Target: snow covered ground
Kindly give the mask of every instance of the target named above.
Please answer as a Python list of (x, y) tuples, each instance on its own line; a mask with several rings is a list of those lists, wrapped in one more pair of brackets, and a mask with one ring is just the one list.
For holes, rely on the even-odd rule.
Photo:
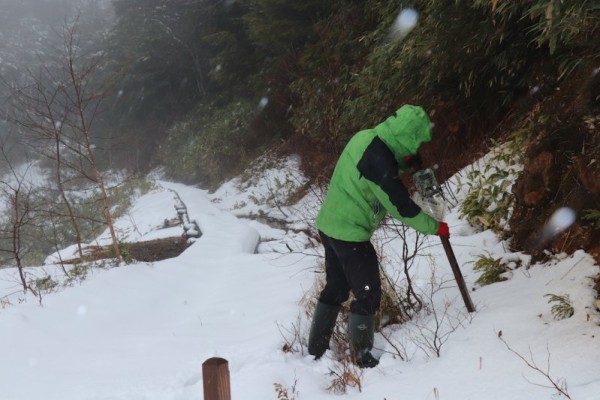
[[(323, 359), (315, 362), (305, 351), (283, 352), (283, 345), (293, 340), (296, 330), (305, 341), (309, 325), (302, 300), (307, 293), (312, 293), (321, 260), (319, 247), (312, 247), (310, 239), (301, 231), (310, 225), (317, 208), (314, 192), (292, 207), (283, 207), (269, 195), (283, 192), (282, 187), (304, 183), (292, 160), (281, 169), (268, 171), (252, 184), (240, 187), (235, 179), (212, 194), (193, 187), (158, 180), (156, 189), (140, 197), (128, 214), (116, 222), (119, 235), (131, 241), (178, 235), (181, 228), (160, 229), (165, 219), (173, 219), (178, 198), (187, 206), (189, 218), (197, 223), (204, 234), (177, 258), (90, 271), (84, 280), (43, 295), (42, 302), (20, 291), (16, 270), (0, 269), (0, 400), (190, 400), (203, 398), (202, 363), (212, 357), (222, 357), (229, 361), (232, 399), (277, 399), (276, 384), (289, 393), (286, 398), (312, 400), (341, 398), (330, 388), (345, 367), (328, 351)], [(460, 265), (478, 312), (467, 314), (438, 237), (429, 237), (412, 271), (417, 288), (436, 288), (430, 297), (436, 313), (423, 313), (406, 324), (388, 327), (376, 335), (374, 353), (381, 358), (378, 368), (359, 371), (360, 385), (348, 386), (343, 399), (525, 400), (567, 398), (551, 386), (555, 383), (574, 400), (600, 400), (600, 318), (595, 306), (591, 279), (599, 269), (585, 252), (556, 256), (551, 263), (527, 266), (527, 257), (513, 253), (490, 231), (478, 232), (460, 217), (456, 207), (446, 217), (451, 229), (451, 242)], [(526, 264), (510, 272), (507, 281), (482, 287), (473, 284), (480, 274), (473, 270), (473, 262), (483, 255), (522, 261)], [(554, 320), (547, 294), (568, 295), (575, 311), (571, 318)], [(242, 216), (259, 211), (291, 221), (295, 230), (283, 230)], [(392, 270), (400, 243), (398, 239), (379, 243), (386, 255), (386, 268)], [(50, 264), (27, 270), (31, 277), (51, 276), (62, 281), (61, 269)], [(439, 358), (426, 346), (426, 342), (439, 339)], [(257, 206), (252, 200), (270, 200), (271, 206)], [(437, 337), (431, 331), (439, 326)]]

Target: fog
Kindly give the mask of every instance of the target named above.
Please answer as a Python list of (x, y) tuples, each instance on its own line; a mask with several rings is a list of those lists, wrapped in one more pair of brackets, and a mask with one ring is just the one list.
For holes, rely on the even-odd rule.
[[(10, 92), (9, 87), (22, 87), (30, 84), (31, 76), (37, 75), (40, 70), (49, 66), (53, 57), (60, 52), (62, 45), (61, 33), (64, 27), (76, 21), (81, 35), (82, 45), (89, 46), (90, 51), (96, 51), (105, 44), (103, 40), (113, 21), (111, 0), (0, 0), (0, 144), (6, 144), (12, 157), (20, 158), (19, 152), (11, 140), (15, 126), (6, 122), (11, 112), (9, 104)], [(1, 171), (5, 165), (0, 165)]]
[(82, 34), (92, 37), (109, 28), (112, 18), (110, 0), (0, 0), (0, 73), (4, 79), (13, 80), (18, 78), (18, 71), (25, 69), (31, 69), (38, 63), (55, 47), (59, 38), (58, 33), (66, 23), (72, 23), (78, 15)]

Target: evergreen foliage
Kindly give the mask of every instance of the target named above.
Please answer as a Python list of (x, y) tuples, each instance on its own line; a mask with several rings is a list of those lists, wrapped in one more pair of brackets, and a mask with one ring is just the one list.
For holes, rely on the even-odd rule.
[(600, 210), (594, 209), (587, 209), (589, 210), (584, 210), (582, 219), (589, 221), (595, 229), (600, 230)]
[(107, 130), (114, 129), (115, 125), (125, 132), (132, 140), (129, 145), (142, 144), (140, 158), (147, 159), (154, 155), (159, 143), (164, 140), (170, 127), (195, 109), (198, 103), (210, 101), (214, 97), (227, 101), (233, 100), (245, 91), (249, 81), (248, 76), (257, 66), (240, 20), (244, 9), (235, 2), (215, 0), (116, 0), (114, 3), (117, 21), (108, 41), (114, 71), (119, 78), (115, 86), (112, 106), (105, 116)]
[[(253, 0), (114, 0), (115, 22), (106, 40), (96, 34), (92, 48), (105, 50), (111, 62), (104, 72), (115, 76), (113, 94), (102, 116), (102, 128), (113, 144), (136, 149), (120, 159), (144, 167), (150, 166), (159, 144), (185, 140), (180, 128), (188, 121), (214, 120), (216, 107), (226, 114), (242, 99), (257, 99), (267, 95), (270, 105), (264, 114), (259, 140), (254, 140), (257, 129), (241, 129), (250, 137), (236, 142), (264, 144), (266, 137), (279, 138), (289, 132), (314, 144), (317, 151), (330, 155), (339, 152), (349, 136), (360, 129), (373, 126), (406, 102), (423, 105), (434, 116), (456, 109), (469, 124), (497, 120), (541, 78), (560, 79), (600, 58), (600, 45), (597, 39), (600, 28), (600, 5), (590, 0), (537, 0), (511, 1), (485, 0), (335, 0), (331, 1)], [(399, 12), (408, 7), (414, 8), (419, 16), (417, 26), (407, 35), (393, 35), (391, 29)], [(192, 171), (185, 169), (176, 174), (193, 180), (195, 176), (225, 176), (224, 171)], [(86, 2), (87, 9), (102, 17), (94, 0)], [(245, 126), (252, 125), (252, 113), (248, 113)], [(210, 163), (211, 169), (223, 163)]]
[(380, 117), (372, 114), (373, 108), (379, 109), (382, 103), (364, 101), (356, 87), (361, 79), (361, 68), (368, 53), (370, 43), (365, 41), (365, 37), (373, 27), (377, 25), (379, 18), (377, 8), (367, 2), (337, 1), (332, 14), (318, 22), (315, 27), (317, 36), (314, 42), (306, 46), (298, 59), (296, 68), (293, 73), (294, 78), (290, 86), (292, 97), (296, 102), (291, 120), (297, 134), (309, 136), (327, 148), (331, 148), (334, 152), (339, 151), (343, 142), (358, 129), (367, 127), (368, 122)]
[(108, 42), (115, 67), (121, 77), (115, 102), (115, 109), (121, 112), (123, 118), (135, 121), (142, 120), (145, 116), (160, 113), (166, 121), (174, 113), (179, 116), (183, 110), (190, 108), (193, 100), (200, 97), (205, 90), (205, 81), (208, 68), (207, 62), (202, 63), (202, 52), (206, 51), (198, 39), (198, 26), (204, 26), (210, 21), (212, 13), (201, 5), (198, 1), (131, 0), (116, 0), (114, 4), (117, 20)]
[[(117, 23), (112, 36), (118, 64), (127, 67), (120, 85), (122, 94), (114, 103), (122, 120), (149, 125), (148, 131), (137, 135), (155, 134), (157, 143), (167, 140), (162, 149), (186, 138), (180, 131), (187, 122), (214, 119), (214, 108), (233, 109), (240, 98), (257, 98), (267, 94), (273, 101), (265, 122), (269, 135), (277, 137), (288, 130), (317, 144), (320, 150), (330, 154), (338, 153), (348, 137), (358, 130), (372, 126), (405, 102), (421, 104), (432, 112), (458, 108), (474, 122), (499, 118), (536, 80), (540, 71), (534, 65), (545, 64), (544, 73), (559, 77), (600, 56), (599, 46), (593, 40), (599, 29), (600, 9), (594, 2), (582, 0), (557, 1), (537, 0), (506, 2), (483, 0), (429, 0), (388, 2), (381, 0), (356, 1), (352, 0), (317, 1), (263, 0), (224, 1), (214, 0), (115, 0)], [(417, 27), (402, 40), (395, 39), (390, 30), (398, 13), (406, 7), (414, 7), (419, 14)], [(178, 176), (225, 176), (224, 171), (208, 171), (222, 163), (208, 163), (202, 172), (189, 170), (190, 163), (184, 162)], [(202, 109), (198, 104), (212, 104), (201, 119)], [(248, 128), (245, 134), (252, 136), (257, 132)]]
[(247, 25), (249, 36), (254, 44), (268, 56), (279, 56), (286, 53), (291, 49), (299, 49), (309, 40), (314, 38), (314, 28), (316, 23), (333, 8), (334, 2), (328, 2), (319, 0), (292, 1), (288, 0), (245, 0), (241, 1), (248, 7), (248, 13), (243, 17)]
[(257, 149), (262, 149), (256, 137), (249, 135), (250, 129), (250, 121), (260, 112), (256, 102), (246, 99), (242, 99), (235, 102), (230, 102), (224, 107), (213, 104), (202, 104), (190, 115), (173, 126), (169, 131), (167, 138), (160, 147), (158, 155), (160, 160), (172, 176), (185, 182), (201, 182), (213, 187), (228, 177), (241, 172), (240, 167), (257, 157)]

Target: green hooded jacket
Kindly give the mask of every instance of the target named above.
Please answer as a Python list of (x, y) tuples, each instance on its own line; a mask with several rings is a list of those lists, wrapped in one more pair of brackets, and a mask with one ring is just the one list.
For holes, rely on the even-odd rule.
[(328, 191), (316, 220), (317, 229), (335, 239), (352, 242), (369, 241), (373, 233), (378, 227), (387, 212), (396, 219), (422, 233), (435, 235), (439, 226), (439, 222), (425, 213), (410, 199), (410, 194), (397, 176), (408, 168), (404, 157), (415, 155), (422, 144), (431, 140), (431, 129), (429, 117), (421, 107), (404, 104), (396, 113), (374, 128), (360, 131), (351, 138), (340, 156), (331, 179)]

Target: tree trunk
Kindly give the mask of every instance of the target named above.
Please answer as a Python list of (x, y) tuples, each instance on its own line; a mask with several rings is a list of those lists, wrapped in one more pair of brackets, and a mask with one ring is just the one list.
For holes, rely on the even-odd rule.
[(106, 190), (103, 178), (99, 171), (96, 170), (99, 181), (99, 185), (103, 201), (104, 210), (103, 214), (110, 233), (111, 238), (116, 257), (119, 261), (123, 261), (120, 249), (118, 240), (114, 229), (113, 220), (110, 211), (110, 204)]
[(69, 200), (66, 195), (64, 190), (64, 186), (62, 180), (62, 172), (61, 174), (62, 164), (60, 148), (60, 137), (58, 132), (55, 132), (56, 150), (56, 172), (57, 186), (62, 200), (67, 208), (70, 220), (76, 234), (76, 242), (80, 258), (83, 258), (83, 252), (81, 244), (82, 240), (78, 224)]
[(12, 252), (15, 262), (21, 281), (24, 291), (27, 291), (28, 287), (26, 279), (24, 274), (23, 267), (20, 256), (20, 229), (19, 206), (19, 195), (17, 190), (12, 198), (11, 197), (13, 218), (12, 225), (12, 233), (11, 237), (12, 245)]
[[(82, 137), (85, 149), (86, 157), (95, 175), (95, 182), (100, 190), (103, 203), (103, 214), (106, 225), (109, 229), (115, 256), (120, 263), (123, 260), (116, 235), (110, 210), (110, 204), (103, 176), (99, 170), (95, 160), (91, 138), (90, 127), (95, 115), (101, 96), (93, 96), (84, 100), (84, 94), (82, 88), (89, 76), (94, 70), (97, 65), (93, 63), (83, 68), (80, 75), (76, 70), (75, 64), (76, 56), (75, 58), (76, 45), (75, 41), (76, 35), (76, 24), (66, 34), (65, 39), (68, 67), (68, 72), (75, 95), (73, 100), (79, 124), (77, 128)], [(96, 98), (96, 103), (92, 105), (91, 115), (86, 116), (87, 110), (91, 103), (91, 98)]]

